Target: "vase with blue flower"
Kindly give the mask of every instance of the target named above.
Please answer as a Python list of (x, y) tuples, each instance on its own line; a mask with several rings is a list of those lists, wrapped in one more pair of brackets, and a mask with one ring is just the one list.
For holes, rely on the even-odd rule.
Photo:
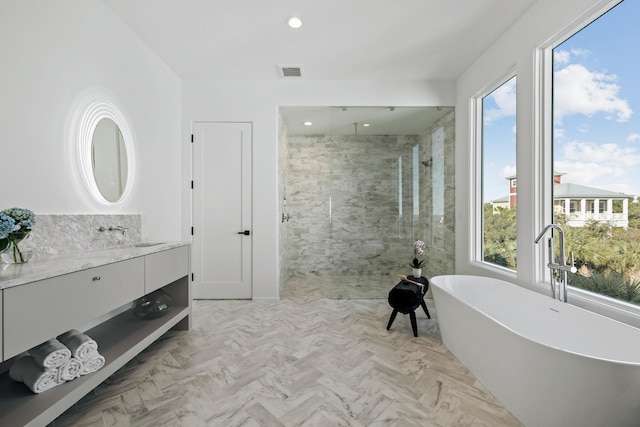
[(30, 209), (16, 208), (15, 207), (0, 211), (0, 257), (3, 262), (10, 264), (27, 263), (33, 254), (33, 249), (20, 246), (23, 241), (28, 238), (36, 221), (34, 213)]

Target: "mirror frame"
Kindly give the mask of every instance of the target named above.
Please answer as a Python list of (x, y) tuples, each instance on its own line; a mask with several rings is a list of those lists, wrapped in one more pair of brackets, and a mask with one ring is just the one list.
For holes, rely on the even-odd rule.
[[(80, 169), (84, 184), (94, 198), (105, 205), (116, 205), (125, 200), (133, 185), (135, 168), (135, 156), (133, 148), (133, 137), (130, 129), (121, 111), (109, 99), (100, 99), (92, 102), (85, 109), (80, 119), (78, 127), (78, 157)], [(98, 123), (105, 118), (111, 119), (119, 128), (123, 138), (125, 150), (127, 157), (127, 180), (122, 194), (118, 200), (114, 202), (109, 201), (103, 196), (98, 187), (95, 178), (92, 163), (92, 152), (93, 136)]]

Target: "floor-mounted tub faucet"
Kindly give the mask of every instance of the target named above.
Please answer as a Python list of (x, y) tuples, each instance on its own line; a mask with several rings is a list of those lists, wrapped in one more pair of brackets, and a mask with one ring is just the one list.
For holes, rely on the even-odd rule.
[(551, 288), (552, 298), (556, 298), (555, 272), (560, 273), (558, 299), (567, 303), (567, 292), (568, 272), (575, 273), (578, 271), (576, 270), (573, 252), (570, 252), (570, 264), (566, 264), (565, 253), (564, 231), (558, 224), (550, 224), (545, 227), (535, 239), (535, 243), (538, 244), (539, 242), (549, 229), (555, 229), (558, 233), (559, 237), (560, 259), (560, 264), (555, 263), (553, 237), (553, 231), (552, 236), (548, 239), (549, 249), (549, 261), (547, 266), (550, 270), (551, 276)]

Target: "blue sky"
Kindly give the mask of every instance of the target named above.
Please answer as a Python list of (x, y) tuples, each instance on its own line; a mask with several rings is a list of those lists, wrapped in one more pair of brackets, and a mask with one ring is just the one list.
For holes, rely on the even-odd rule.
[[(637, 51), (640, 40), (640, 27), (637, 22), (640, 17), (640, 0), (626, 0), (554, 49), (554, 166), (556, 171), (565, 173), (563, 181), (640, 196), (640, 56)], [(489, 201), (509, 194), (506, 177), (515, 173), (515, 78), (485, 98), (484, 113), (485, 166), (484, 199)]]

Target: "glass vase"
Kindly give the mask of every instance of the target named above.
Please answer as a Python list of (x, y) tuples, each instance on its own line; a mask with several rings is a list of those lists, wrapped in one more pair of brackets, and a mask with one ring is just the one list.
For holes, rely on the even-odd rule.
[(20, 247), (20, 242), (15, 242), (11, 241), (5, 250), (0, 253), (0, 257), (4, 263), (9, 264), (20, 264), (28, 262), (32, 257), (34, 252), (32, 248), (24, 247)]

